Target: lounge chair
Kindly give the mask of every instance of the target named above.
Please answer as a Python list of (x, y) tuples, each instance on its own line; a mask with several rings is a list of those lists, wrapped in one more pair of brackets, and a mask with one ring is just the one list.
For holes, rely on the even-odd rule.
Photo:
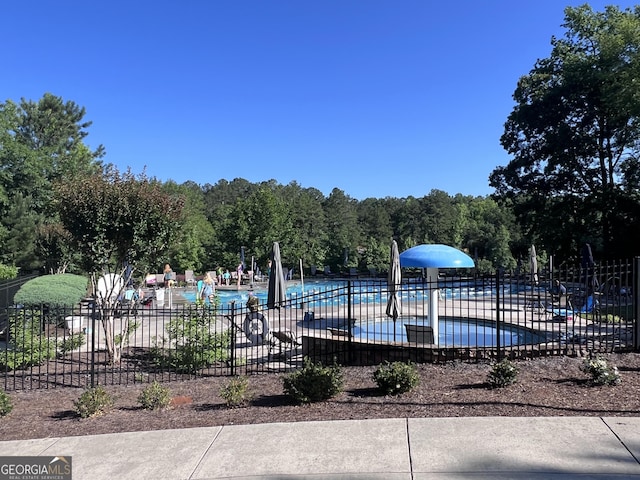
[(551, 305), (550, 305), (545, 308), (545, 313), (553, 315), (553, 320), (558, 320), (562, 321), (573, 320), (575, 312), (571, 299), (572, 299), (572, 295), (568, 293), (557, 296), (553, 296)]
[(302, 344), (298, 339), (295, 333), (288, 329), (280, 329), (278, 330), (271, 330), (269, 334), (269, 357), (286, 357), (288, 351), (292, 351), (293, 355)]
[(145, 278), (145, 286), (150, 287), (152, 287), (156, 285), (157, 277), (157, 275), (155, 274), (147, 274)]
[(185, 270), (185, 283), (189, 286), (194, 286), (196, 282), (196, 278), (193, 270)]

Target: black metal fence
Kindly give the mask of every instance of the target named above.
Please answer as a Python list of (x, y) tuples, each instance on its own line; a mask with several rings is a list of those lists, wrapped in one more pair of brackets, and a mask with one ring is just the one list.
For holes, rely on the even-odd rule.
[(499, 272), (491, 276), (455, 276), (442, 272), (434, 278), (415, 270), (412, 277), (404, 278), (400, 291), (401, 315), (393, 320), (385, 311), (389, 294), (386, 280), (378, 278), (315, 278), (291, 283), (286, 303), (279, 308), (267, 309), (265, 289), (255, 285), (252, 292), (258, 299), (257, 309), (247, 309), (248, 287), (231, 291), (219, 290), (218, 305), (196, 304), (194, 287), (148, 290), (142, 300), (120, 301), (113, 317), (102, 313), (89, 301), (70, 309), (49, 307), (34, 308), (8, 307), (0, 310), (0, 356), (1, 386), (6, 390), (71, 386), (143, 383), (155, 380), (163, 382), (198, 377), (291, 371), (300, 367), (305, 356), (314, 361), (335, 362), (345, 365), (377, 364), (385, 360), (436, 362), (457, 359), (468, 361), (550, 355), (637, 350), (638, 260), (588, 268), (569, 268), (540, 273), (536, 281), (531, 275)]

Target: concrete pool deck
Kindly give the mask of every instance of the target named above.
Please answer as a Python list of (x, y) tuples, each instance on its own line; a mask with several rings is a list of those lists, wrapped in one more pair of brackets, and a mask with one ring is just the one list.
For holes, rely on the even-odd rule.
[(516, 479), (528, 480), (549, 479), (612, 480), (640, 478), (640, 417), (582, 417), (475, 417), (453, 418), (403, 418), (226, 426), (14, 441), (0, 441), (2, 456), (72, 456), (72, 477), (78, 480), (143, 479), (191, 480), (234, 479), (345, 480), (361, 479), (399, 480)]

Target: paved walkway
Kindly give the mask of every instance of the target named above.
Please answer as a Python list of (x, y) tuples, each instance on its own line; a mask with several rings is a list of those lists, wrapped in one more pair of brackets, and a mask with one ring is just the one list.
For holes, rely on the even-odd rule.
[(640, 417), (550, 417), (534, 418), (496, 417), (468, 417), (464, 418), (431, 418), (289, 423), (216, 427), (0, 442), (0, 455), (41, 455), (72, 456), (73, 480), (139, 479), (234, 479), (290, 479), (352, 479), (416, 480), (431, 479), (528, 479), (640, 479)]

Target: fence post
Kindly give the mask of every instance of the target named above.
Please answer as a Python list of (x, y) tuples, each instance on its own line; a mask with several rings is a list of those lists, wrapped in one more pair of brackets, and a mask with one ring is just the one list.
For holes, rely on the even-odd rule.
[(633, 345), (635, 350), (640, 350), (640, 322), (638, 316), (640, 312), (640, 280), (638, 277), (640, 274), (640, 257), (635, 257), (633, 265), (633, 319), (634, 323), (633, 334)]
[(348, 337), (347, 335), (348, 349), (349, 363), (352, 364), (354, 363), (354, 356), (355, 354), (352, 342), (352, 338), (353, 334), (352, 329), (352, 303), (351, 299), (352, 291), (351, 280), (347, 280), (347, 325)]
[(235, 301), (231, 301), (231, 311), (230, 316), (231, 322), (230, 326), (231, 336), (231, 346), (230, 359), (231, 365), (230, 372), (231, 376), (235, 376), (236, 365), (235, 358), (235, 338), (236, 334), (235, 327)]
[(496, 337), (497, 359), (499, 363), (502, 359), (501, 338), (501, 330), (500, 326), (501, 318), (501, 270), (499, 267), (496, 271), (496, 324)]
[(94, 295), (93, 300), (91, 304), (91, 369), (90, 378), (91, 388), (95, 387), (95, 338), (96, 324), (95, 326), (96, 316), (96, 307), (97, 297), (98, 296)]

